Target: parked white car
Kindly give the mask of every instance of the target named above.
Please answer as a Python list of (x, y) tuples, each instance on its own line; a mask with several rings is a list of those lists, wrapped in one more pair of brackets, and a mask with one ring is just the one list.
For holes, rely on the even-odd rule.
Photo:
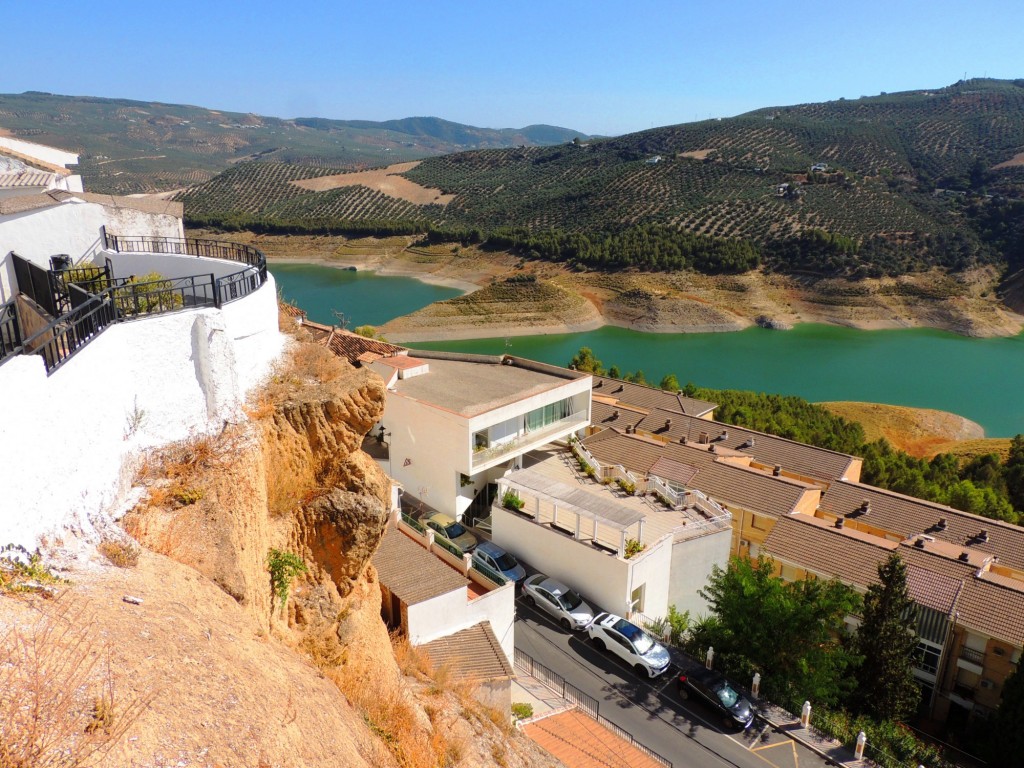
[(539, 607), (554, 617), (565, 630), (582, 630), (594, 619), (594, 613), (590, 606), (583, 601), (579, 594), (562, 583), (541, 573), (528, 577), (523, 583), (524, 600), (530, 605)]
[(590, 638), (596, 647), (614, 653), (635, 669), (637, 673), (653, 678), (663, 673), (668, 669), (670, 662), (669, 652), (642, 629), (623, 618), (609, 613), (600, 613), (587, 629)]

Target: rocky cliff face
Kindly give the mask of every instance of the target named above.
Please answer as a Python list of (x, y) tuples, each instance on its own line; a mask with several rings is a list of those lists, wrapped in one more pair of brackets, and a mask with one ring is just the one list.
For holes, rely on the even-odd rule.
[[(0, 625), (18, 626), (23, 635), (0, 636), (0, 649), (16, 661), (0, 679), (6, 690), (23, 690), (22, 705), (35, 695), (40, 642), (58, 656), (74, 659), (66, 679), (54, 680), (54, 691), (76, 691), (79, 700), (61, 709), (69, 742), (100, 744), (104, 765), (301, 766), (546, 766), (559, 764), (508, 727), (508, 714), (484, 711), (465, 688), (451, 689), (414, 650), (390, 638), (380, 618), (380, 591), (370, 560), (386, 525), (390, 481), (358, 447), (383, 410), (384, 390), (380, 378), (342, 363), (322, 349), (300, 345), (251, 410), (251, 420), (216, 437), (191, 440), (150, 458), (139, 477), (147, 496), (122, 522), (144, 548), (135, 566), (117, 569), (99, 555), (68, 570), (72, 583), (58, 601), (0, 599)], [(300, 556), (306, 569), (293, 580), (284, 606), (272, 593), (267, 554), (272, 548)], [(112, 718), (96, 723), (108, 690), (117, 692)]]

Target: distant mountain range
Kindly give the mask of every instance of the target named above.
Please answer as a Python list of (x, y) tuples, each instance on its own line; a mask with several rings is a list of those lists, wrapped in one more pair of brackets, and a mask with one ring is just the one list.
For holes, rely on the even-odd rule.
[(206, 181), (236, 162), (256, 159), (308, 165), (322, 165), (349, 170), (473, 149), (556, 144), (587, 136), (573, 130), (538, 124), (520, 129), (489, 129), (463, 125), (432, 117), (417, 117), (381, 122), (316, 118), (283, 119), (190, 106), (107, 98), (63, 96), (40, 92), (0, 95), (0, 129), (20, 138), (77, 152), (82, 156), (79, 168), (88, 189), (99, 192), (122, 193), (165, 191)]

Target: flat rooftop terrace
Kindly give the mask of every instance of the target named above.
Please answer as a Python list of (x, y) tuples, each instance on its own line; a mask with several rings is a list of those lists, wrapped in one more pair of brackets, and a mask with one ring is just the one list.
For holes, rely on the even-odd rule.
[[(673, 535), (676, 541), (720, 529), (706, 527), (707, 519), (694, 508), (669, 509), (649, 495), (640, 496), (628, 495), (615, 484), (605, 485), (592, 479), (580, 471), (576, 459), (568, 449), (557, 445), (550, 445), (526, 454), (523, 458), (523, 467), (556, 483), (570, 487), (574, 490), (572, 503), (577, 506), (587, 506), (597, 512), (611, 503), (620, 508), (623, 517), (642, 517), (643, 521), (640, 542), (652, 545), (666, 535)], [(604, 543), (619, 541), (618, 529), (598, 523), (598, 538)], [(541, 520), (550, 519), (550, 502), (541, 499)], [(592, 535), (592, 523), (588, 520), (582, 521), (581, 534)], [(578, 491), (593, 498), (593, 505), (587, 505)], [(558, 514), (564, 515), (566, 525), (573, 513), (566, 509)], [(630, 529), (630, 537), (635, 537), (635, 526)], [(514, 481), (514, 474), (508, 478)]]
[(479, 361), (440, 359), (414, 351), (411, 355), (429, 364), (429, 372), (396, 381), (394, 387), (397, 393), (469, 418), (564, 385), (579, 377), (566, 369), (564, 376), (530, 369), (514, 364), (502, 364), (499, 358), (484, 358)]

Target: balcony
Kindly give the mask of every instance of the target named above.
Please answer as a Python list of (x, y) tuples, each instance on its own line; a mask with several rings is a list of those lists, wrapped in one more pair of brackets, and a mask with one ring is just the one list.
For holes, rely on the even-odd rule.
[(979, 675), (983, 673), (984, 667), (985, 653), (965, 646), (961, 648), (957, 662), (958, 668), (973, 672)]
[(472, 458), (472, 465), (474, 469), (500, 460), (512, 458), (534, 447), (538, 446), (570, 431), (581, 429), (589, 423), (589, 417), (586, 411), (581, 411), (552, 423), (542, 428), (522, 433), (509, 440), (483, 448), (475, 449)]

